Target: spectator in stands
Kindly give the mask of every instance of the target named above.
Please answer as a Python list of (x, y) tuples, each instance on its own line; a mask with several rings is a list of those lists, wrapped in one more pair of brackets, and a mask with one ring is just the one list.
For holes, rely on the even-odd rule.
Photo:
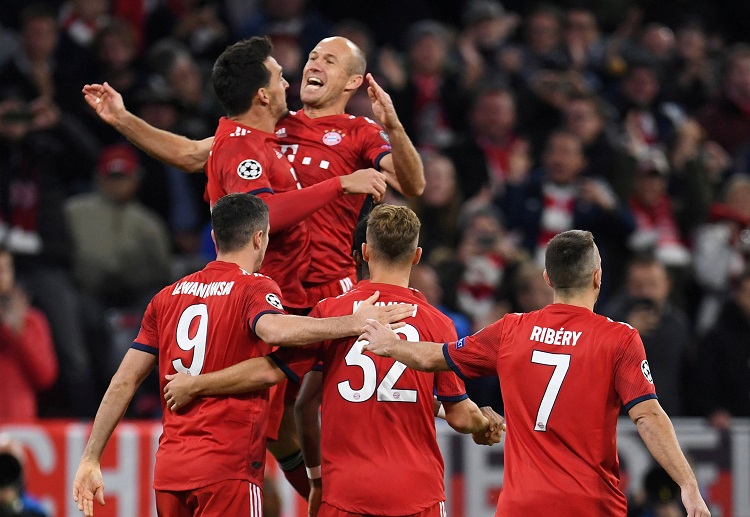
[(172, 36), (186, 44), (195, 59), (213, 62), (230, 42), (229, 30), (223, 18), (223, 2), (208, 2), (200, 0), (180, 0), (176, 3), (179, 16), (172, 31)]
[(545, 281), (543, 277), (543, 268), (529, 261), (520, 266), (514, 276), (513, 281), (513, 289), (512, 294), (514, 302), (511, 309), (516, 312), (529, 312), (541, 309), (553, 302), (553, 290)]
[(652, 256), (645, 255), (637, 257), (629, 263), (626, 275), (626, 284), (623, 292), (610, 302), (604, 309), (604, 313), (616, 321), (626, 322), (638, 330), (643, 341), (653, 377), (659, 388), (657, 395), (662, 406), (671, 415), (679, 416), (684, 415), (683, 382), (690, 382), (683, 378), (686, 356), (691, 345), (691, 330), (687, 315), (669, 301), (671, 283), (665, 266)]
[(520, 158), (522, 167), (527, 159), (526, 155), (519, 157), (519, 153), (528, 153), (528, 146), (519, 137), (516, 132), (516, 106), (513, 94), (509, 89), (495, 86), (482, 89), (476, 94), (470, 114), (470, 131), (460, 137), (458, 141), (446, 150), (459, 171), (458, 182), (464, 200), (480, 195), (488, 200), (495, 195), (500, 195), (504, 192), (507, 176), (514, 174), (510, 167), (517, 167)]
[(716, 323), (700, 342), (698, 359), (699, 390), (696, 390), (701, 410), (709, 418), (712, 425), (725, 429), (729, 426), (731, 417), (750, 417), (750, 269), (740, 276), (734, 289), (732, 298), (726, 302)]
[(744, 271), (750, 266), (750, 175), (736, 174), (729, 180), (721, 200), (710, 206), (708, 220), (696, 229), (693, 250), (694, 276), (697, 284), (702, 290), (702, 298), (697, 316), (696, 327), (701, 333), (714, 325), (722, 305), (730, 288)]
[(443, 303), (443, 292), (439, 282), (439, 278), (434, 268), (428, 264), (420, 263), (412, 268), (409, 282), (409, 286), (421, 292), (425, 297), (429, 304), (433, 306), (452, 320), (456, 328), (456, 332), (459, 337), (463, 337), (471, 334), (471, 322), (466, 316), (459, 312), (448, 309)]
[(458, 132), (464, 128), (465, 115), (468, 105), (468, 90), (475, 85), (471, 82), (479, 77), (469, 77), (452, 68), (448, 58), (450, 44), (448, 31), (439, 23), (432, 20), (424, 20), (413, 25), (407, 34), (408, 67), (404, 68), (393, 59), (385, 63), (381, 60), (381, 71), (388, 81), (390, 94), (407, 132), (417, 147), (426, 150), (440, 148), (450, 145)]
[(60, 112), (40, 101), (30, 105), (31, 113), (29, 117), (6, 117), (6, 113), (21, 113), (22, 103), (7, 99), (0, 103), (0, 179), (0, 240), (14, 253), (17, 277), (28, 293), (34, 305), (42, 310), (48, 319), (60, 365), (60, 381), (64, 387), (63, 394), (69, 399), (58, 405), (64, 408), (67, 401), (75, 416), (92, 416), (96, 409), (98, 395), (91, 380), (92, 364), (86, 348), (80, 317), (78, 297), (68, 271), (70, 244), (63, 211), (63, 205), (66, 192), (62, 182), (88, 163), (88, 156), (78, 151), (73, 134), (63, 132), (59, 126)]
[(709, 139), (718, 143), (736, 162), (735, 170), (742, 172), (747, 170), (750, 141), (750, 112), (748, 108), (750, 104), (750, 46), (745, 43), (737, 43), (728, 49), (725, 59), (722, 79), (723, 91), (720, 97), (705, 107), (699, 118), (700, 122), (707, 132)]
[(0, 515), (11, 517), (49, 517), (48, 513), (37, 499), (29, 495), (24, 488), (24, 453), (22, 445), (7, 434), (0, 434)]
[(135, 32), (129, 22), (118, 18), (112, 18), (97, 34), (94, 44), (99, 64), (99, 83), (107, 82), (122, 94), (125, 103), (133, 102), (135, 93), (146, 86), (146, 78), (137, 61), (138, 53), (138, 45)]
[(599, 29), (597, 18), (592, 10), (581, 4), (574, 4), (566, 10), (565, 19), (564, 42), (570, 64), (570, 68), (581, 72), (590, 86), (595, 90), (601, 90), (603, 85), (603, 77), (606, 73), (606, 43)]
[(635, 224), (631, 214), (626, 205), (620, 203), (610, 186), (602, 178), (582, 176), (586, 166), (581, 140), (571, 132), (557, 131), (549, 137), (542, 160), (542, 168), (532, 172), (528, 171), (517, 180), (508, 183), (505, 196), (499, 200), (508, 224), (509, 229), (520, 233), (522, 246), (542, 265), (547, 242), (557, 233), (575, 228), (591, 231), (595, 235), (602, 258), (608, 265), (602, 285), (601, 301), (605, 299), (613, 285), (621, 273), (625, 238), (633, 231)]
[(667, 89), (670, 91), (670, 98), (680, 105), (688, 114), (692, 115), (713, 98), (718, 86), (718, 70), (708, 54), (708, 37), (702, 24), (697, 20), (690, 20), (678, 28), (676, 32), (676, 49), (674, 61), (668, 68), (675, 79)]
[(451, 160), (441, 154), (429, 153), (423, 157), (424, 172), (426, 181), (423, 195), (413, 201), (415, 211), (422, 222), (419, 245), (423, 248), (424, 257), (430, 258), (434, 253), (449, 254), (455, 249), (458, 236), (458, 221), (461, 204), (460, 192), (456, 188), (457, 181), (455, 168)]
[(52, 386), (57, 378), (58, 366), (51, 335), (46, 317), (38, 310), (30, 307), (26, 295), (16, 283), (12, 254), (5, 248), (0, 247), (0, 422), (7, 423), (32, 421), (37, 418), (37, 407), (36, 394)]

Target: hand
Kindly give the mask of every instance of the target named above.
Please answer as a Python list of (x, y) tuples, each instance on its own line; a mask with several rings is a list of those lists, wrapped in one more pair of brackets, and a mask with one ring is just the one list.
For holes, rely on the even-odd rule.
[(638, 308), (631, 311), (628, 315), (627, 322), (639, 332), (642, 336), (650, 334), (659, 324), (660, 317), (657, 311), (652, 309), (642, 309)]
[(383, 199), (387, 186), (384, 175), (372, 167), (367, 169), (360, 169), (348, 175), (339, 177), (343, 189), (345, 194), (368, 194), (373, 196), (375, 203), (379, 203)]
[(73, 497), (75, 502), (78, 503), (78, 509), (84, 512), (85, 516), (94, 516), (94, 500), (98, 501), (100, 505), (105, 506), (104, 493), (104, 484), (99, 463), (82, 460), (80, 464), (74, 479), (73, 488)]
[(381, 122), (387, 131), (402, 128), (402, 125), (397, 115), (392, 101), (390, 96), (374, 79), (372, 74), (368, 73), (366, 77), (369, 83), (367, 91), (371, 101), (373, 113), (380, 122)]
[(506, 429), (505, 419), (491, 408), (491, 407), (488, 406), (480, 408), (480, 410), (489, 423), (486, 430), (471, 434), (474, 442), (480, 445), (486, 445), (490, 446), (501, 442)]
[(509, 158), (509, 166), (506, 181), (511, 184), (519, 184), (525, 181), (532, 166), (532, 160), (530, 150), (530, 145), (528, 141), (523, 139), (518, 139), (511, 145), (511, 152)]
[(379, 60), (379, 68), (388, 81), (390, 87), (396, 90), (400, 90), (403, 89), (407, 81), (407, 77), (406, 72), (396, 52), (392, 49), (387, 47), (380, 51)]
[(389, 327), (384, 326), (377, 321), (371, 319), (367, 321), (359, 340), (367, 341), (363, 346), (362, 350), (371, 352), (379, 356), (386, 357), (390, 357), (389, 350), (392, 345), (397, 344), (401, 341), (397, 334)]
[[(354, 325), (357, 329), (357, 333), (361, 332), (367, 322), (374, 320), (386, 325), (398, 322), (408, 317), (413, 316), (415, 310), (414, 306), (410, 304), (400, 303), (382, 306), (374, 306), (381, 292), (377, 291), (360, 305), (353, 315), (355, 321)], [(398, 328), (403, 325), (394, 325), (393, 328)]]
[(315, 517), (317, 516), (322, 499), (322, 477), (314, 480), (310, 480), (310, 484), (311, 488), (308, 498), (308, 517)]
[(122, 116), (127, 112), (121, 95), (106, 82), (102, 84), (85, 85), (82, 90), (85, 99), (89, 106), (95, 110), (97, 114), (103, 121), (112, 126), (115, 126)]
[(706, 504), (701, 495), (697, 486), (695, 486), (688, 489), (681, 489), (681, 496), (682, 502), (687, 512), (687, 517), (710, 517), (710, 512)]
[(30, 127), (34, 130), (42, 130), (51, 128), (57, 125), (61, 119), (61, 112), (59, 108), (50, 97), (40, 97), (29, 103), (29, 108), (33, 116)]
[(29, 304), (28, 300), (25, 294), (20, 288), (15, 287), (10, 294), (7, 307), (0, 314), (0, 320), (15, 332), (20, 334), (24, 327), (26, 316), (28, 310)]
[(579, 190), (579, 197), (590, 204), (601, 208), (604, 210), (611, 210), (615, 208), (617, 202), (615, 196), (605, 185), (598, 181), (587, 178), (582, 181)]
[(168, 410), (173, 412), (187, 405), (197, 396), (194, 390), (195, 378), (191, 376), (181, 373), (169, 374), (164, 377), (168, 382), (164, 388), (164, 395)]

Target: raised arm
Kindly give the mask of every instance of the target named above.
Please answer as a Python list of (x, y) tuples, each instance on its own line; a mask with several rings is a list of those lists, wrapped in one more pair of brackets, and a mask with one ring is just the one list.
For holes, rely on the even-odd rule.
[(380, 162), (380, 169), (386, 176), (387, 183), (407, 197), (415, 197), (421, 195), (426, 185), (423, 166), (421, 159), (398, 117), (389, 94), (375, 81), (370, 73), (366, 77), (369, 83), (368, 94), (372, 103), (373, 113), (382, 123), (390, 141), (391, 153), (382, 158)]
[(73, 484), (73, 497), (79, 508), (87, 516), (93, 516), (95, 499), (104, 506), (104, 485), (100, 465), (100, 461), (105, 447), (115, 428), (122, 418), (137, 389), (156, 364), (158, 357), (149, 353), (133, 349), (128, 349), (104, 396), (96, 415), (90, 437), (84, 450)]
[(213, 141), (213, 137), (202, 140), (192, 140), (180, 135), (159, 129), (149, 124), (126, 109), (120, 94), (106, 82), (102, 84), (85, 85), (82, 91), (86, 101), (102, 120), (114, 128), (135, 145), (151, 156), (163, 162), (188, 172), (202, 172), (208, 158)]
[(443, 354), (443, 344), (430, 342), (408, 342), (400, 339), (397, 334), (377, 321), (368, 320), (361, 335), (361, 339), (368, 341), (363, 345), (363, 351), (369, 351), (379, 356), (391, 357), (411, 368), (416, 370), (430, 372), (451, 370)]
[(682, 501), (687, 511), (688, 517), (709, 517), (710, 513), (700, 493), (698, 485), (693, 472), (684, 455), (677, 440), (671, 421), (656, 399), (649, 399), (637, 404), (630, 409), (629, 416), (636, 425), (641, 437), (654, 458), (680, 487)]

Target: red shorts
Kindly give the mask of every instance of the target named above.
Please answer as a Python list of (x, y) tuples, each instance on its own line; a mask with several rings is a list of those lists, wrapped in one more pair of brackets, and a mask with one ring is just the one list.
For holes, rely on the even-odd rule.
[(262, 488), (248, 481), (234, 480), (227, 480), (193, 490), (179, 491), (155, 491), (155, 499), (158, 517), (191, 517), (195, 516), (210, 517), (239, 516), (263, 517), (263, 502)]
[(357, 282), (356, 274), (351, 275), (329, 283), (311, 286), (307, 285), (304, 286), (307, 296), (308, 305), (314, 307), (321, 299), (338, 296), (351, 290)]
[[(353, 513), (344, 511), (332, 506), (325, 502), (323, 502), (320, 507), (318, 513), (318, 517), (376, 517), (369, 514)], [(425, 509), (418, 513), (401, 516), (392, 516), (395, 517), (446, 517), (445, 501), (441, 501), (432, 506)]]

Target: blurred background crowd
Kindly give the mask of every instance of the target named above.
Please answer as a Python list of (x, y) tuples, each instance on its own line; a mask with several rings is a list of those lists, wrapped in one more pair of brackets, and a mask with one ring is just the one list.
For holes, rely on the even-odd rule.
[[(4, 0), (0, 5), (0, 423), (47, 417), (91, 417), (118, 363), (135, 334), (146, 302), (161, 287), (212, 259), (203, 174), (185, 174), (136, 150), (86, 106), (80, 90), (84, 84), (107, 81), (123, 95), (127, 108), (157, 127), (196, 138), (212, 136), (222, 112), (207, 80), (214, 60), (227, 44), (252, 35), (270, 34), (289, 85), (289, 109), (300, 108), (299, 83), (307, 54), (322, 37), (342, 34), (358, 44), (368, 56), (368, 68), (391, 95), (401, 120), (423, 156), (427, 185), (423, 195), (411, 204), (422, 220), (423, 263), (415, 268), (411, 283), (454, 319), (460, 336), (474, 332), (510, 311), (530, 311), (551, 303), (552, 295), (541, 276), (544, 245), (558, 232), (573, 228), (593, 231), (603, 258), (605, 275), (597, 311), (640, 330), (663, 406), (670, 415), (707, 416), (715, 426), (726, 427), (732, 416), (750, 416), (750, 47), (746, 42), (750, 3), (738, 1), (560, 1), (548, 3), (509, 0), (352, 2), (341, 0), (76, 0), (35, 3), (24, 0)], [(158, 391), (152, 381), (130, 409), (131, 416), (152, 417), (159, 415)], [(496, 379), (469, 386), (476, 401), (503, 410)], [(364, 88), (349, 103), (349, 113), (373, 117)], [(391, 192), (387, 202), (406, 204)]]

